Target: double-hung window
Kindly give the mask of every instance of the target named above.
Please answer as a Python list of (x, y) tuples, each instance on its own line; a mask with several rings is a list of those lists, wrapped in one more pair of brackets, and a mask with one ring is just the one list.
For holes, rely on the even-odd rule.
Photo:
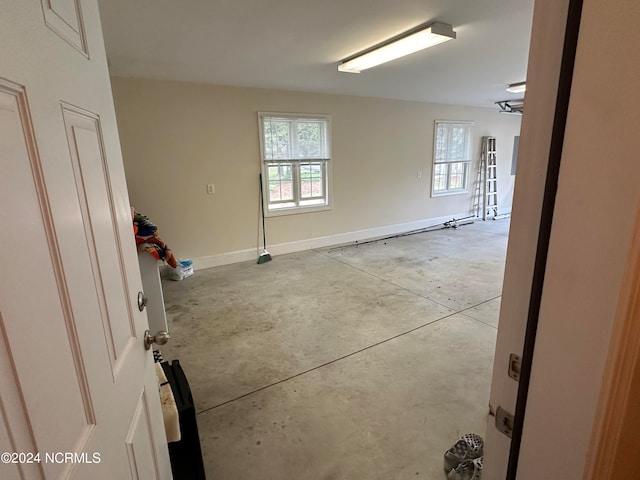
[(265, 205), (269, 214), (296, 213), (328, 208), (330, 204), (329, 198), (330, 164), (330, 120), (328, 116), (272, 113), (259, 113), (259, 121), (263, 180)]
[(463, 192), (468, 191), (470, 167), (472, 156), (472, 136), (474, 123), (470, 122), (452, 121), (436, 121), (435, 124), (432, 196)]

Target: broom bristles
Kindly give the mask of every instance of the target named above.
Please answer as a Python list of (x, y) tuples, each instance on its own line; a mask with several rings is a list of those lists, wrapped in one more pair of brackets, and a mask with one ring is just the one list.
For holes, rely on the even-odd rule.
[(257, 264), (262, 264), (272, 260), (272, 258), (268, 251), (265, 249), (261, 255), (259, 257), (257, 261)]

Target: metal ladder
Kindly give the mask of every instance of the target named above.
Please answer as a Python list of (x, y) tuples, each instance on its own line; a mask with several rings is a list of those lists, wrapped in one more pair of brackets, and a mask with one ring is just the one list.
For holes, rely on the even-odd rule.
[(495, 137), (485, 136), (482, 139), (480, 162), (476, 187), (476, 216), (481, 217), (484, 221), (488, 218), (496, 219), (498, 215), (497, 169), (496, 148), (496, 141)]

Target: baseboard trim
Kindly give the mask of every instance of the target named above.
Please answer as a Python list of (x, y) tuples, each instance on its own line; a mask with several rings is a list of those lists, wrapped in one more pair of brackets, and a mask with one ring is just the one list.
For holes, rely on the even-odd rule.
[[(430, 218), (417, 221), (391, 225), (356, 231), (272, 245), (268, 246), (269, 253), (274, 256), (298, 252), (312, 249), (323, 248), (359, 241), (365, 241), (381, 237), (407, 232), (441, 224), (454, 218), (458, 219), (469, 216), (468, 212), (459, 214)], [(262, 249), (251, 248), (222, 254), (192, 258), (194, 270), (198, 270), (252, 260), (256, 261)]]

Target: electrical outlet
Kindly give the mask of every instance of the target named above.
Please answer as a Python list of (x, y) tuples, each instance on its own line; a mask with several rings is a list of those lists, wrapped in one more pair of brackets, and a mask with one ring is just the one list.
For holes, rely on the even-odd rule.
[(417, 179), (420, 180), (422, 176), (422, 172), (423, 171), (419, 170), (417, 172)]
[(214, 184), (208, 184), (207, 187), (207, 193), (210, 194), (215, 194), (215, 188)]

